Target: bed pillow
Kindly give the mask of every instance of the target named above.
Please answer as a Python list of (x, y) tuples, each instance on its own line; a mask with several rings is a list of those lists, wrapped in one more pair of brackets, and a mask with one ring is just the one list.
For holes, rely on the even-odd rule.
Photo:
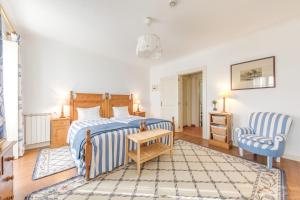
[(128, 111), (128, 107), (126, 106), (122, 107), (113, 107), (113, 114), (114, 118), (120, 118), (129, 117), (130, 115)]
[(101, 118), (100, 115), (100, 108), (101, 110), (100, 106), (95, 106), (97, 107), (85, 108), (77, 108), (78, 118), (78, 120), (82, 121), (83, 120), (96, 120)]

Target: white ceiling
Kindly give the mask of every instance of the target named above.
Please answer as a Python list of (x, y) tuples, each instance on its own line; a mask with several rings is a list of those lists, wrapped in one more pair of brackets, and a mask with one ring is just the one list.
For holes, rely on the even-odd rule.
[[(4, 7), (16, 25), (17, 31), (25, 36), (32, 34), (63, 42), (71, 46), (112, 58), (134, 65), (153, 65), (162, 63), (188, 54), (250, 33), (266, 27), (278, 24), (296, 17), (300, 16), (300, 0), (178, 0), (178, 5), (172, 9), (168, 5), (168, 0), (3, 0)], [(156, 61), (140, 59), (136, 57), (135, 52), (137, 37), (145, 32), (152, 32), (160, 36), (163, 49), (163, 55), (161, 59)], [(149, 15), (157, 20), (150, 28), (146, 27), (143, 21)]]

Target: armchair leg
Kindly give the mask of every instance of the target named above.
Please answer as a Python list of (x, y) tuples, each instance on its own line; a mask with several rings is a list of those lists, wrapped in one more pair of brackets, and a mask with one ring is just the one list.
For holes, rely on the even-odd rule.
[(272, 165), (273, 157), (269, 156), (267, 158), (267, 165), (268, 169), (272, 169)]
[(244, 154), (244, 153), (242, 148), (239, 148), (239, 153), (242, 158)]
[(277, 157), (276, 160), (276, 162), (280, 163), (280, 157)]

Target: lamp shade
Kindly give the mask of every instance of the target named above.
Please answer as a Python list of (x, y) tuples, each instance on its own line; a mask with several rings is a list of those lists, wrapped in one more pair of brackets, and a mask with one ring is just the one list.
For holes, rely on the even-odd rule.
[(140, 104), (142, 102), (138, 99), (136, 99), (135, 102), (135, 104)]
[(225, 91), (221, 92), (221, 97), (224, 98), (228, 98), (230, 96), (230, 92), (228, 91)]
[(139, 37), (138, 40), (136, 51), (136, 54), (140, 57), (147, 58), (158, 59), (160, 58), (162, 54), (162, 50), (160, 42), (160, 38), (157, 35), (153, 34), (146, 34)]
[(134, 103), (136, 107), (136, 111), (139, 112), (140, 112), (140, 105), (141, 101), (138, 99), (136, 99)]

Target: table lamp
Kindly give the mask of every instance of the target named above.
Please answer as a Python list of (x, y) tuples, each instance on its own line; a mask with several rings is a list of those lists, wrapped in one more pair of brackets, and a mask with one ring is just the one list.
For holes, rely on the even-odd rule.
[(227, 99), (230, 95), (230, 92), (228, 91), (223, 91), (221, 94), (221, 96), (223, 100), (223, 108), (222, 112), (225, 113), (226, 111), (226, 97)]
[(64, 104), (61, 104), (61, 111), (60, 118), (65, 118), (64, 111)]
[(67, 97), (60, 97), (60, 103), (61, 109), (60, 118), (65, 118), (66, 117), (64, 112), (65, 110), (65, 106), (68, 105), (69, 102)]
[(140, 112), (140, 104), (141, 102), (138, 98), (135, 102), (135, 103), (137, 106), (137, 112)]

